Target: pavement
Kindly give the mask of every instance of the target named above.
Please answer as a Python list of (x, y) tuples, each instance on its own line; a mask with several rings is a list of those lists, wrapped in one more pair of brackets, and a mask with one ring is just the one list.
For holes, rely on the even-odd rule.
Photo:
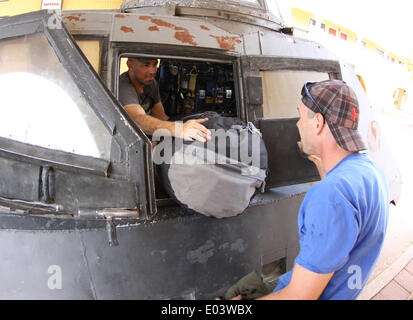
[(370, 280), (357, 300), (413, 300), (413, 246), (410, 246), (410, 248), (380, 274), (374, 278)]
[(357, 300), (413, 300), (413, 180), (413, 149), (410, 142), (413, 141), (413, 111), (408, 111), (398, 110), (394, 108), (377, 111), (379, 121), (387, 140), (391, 142), (392, 152), (401, 173), (403, 182), (401, 196), (396, 206), (391, 205), (389, 215), (388, 227), (385, 240), (376, 266), (366, 286)]

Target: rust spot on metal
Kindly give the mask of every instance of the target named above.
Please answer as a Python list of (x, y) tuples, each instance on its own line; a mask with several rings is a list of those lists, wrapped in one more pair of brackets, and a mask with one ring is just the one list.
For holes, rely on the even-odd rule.
[(147, 21), (153, 19), (149, 16), (140, 16), (139, 19), (142, 20)]
[(220, 36), (216, 36), (210, 35), (211, 37), (216, 39), (221, 49), (230, 50), (235, 50), (235, 47), (236, 43), (241, 43), (241, 42), (238, 37)]
[(127, 17), (123, 14), (117, 14), (116, 13), (115, 18), (125, 18)]
[(133, 34), (134, 30), (133, 29), (125, 26), (123, 26), (119, 29), (122, 31), (126, 33), (130, 33), (132, 32)]
[(84, 22), (87, 20), (84, 18), (83, 18), (79, 21)]
[(151, 19), (151, 22), (159, 26), (163, 27), (172, 28), (170, 29), (175, 29), (178, 28), (174, 25), (163, 20), (159, 19)]
[(139, 19), (146, 21), (150, 21), (154, 24), (156, 25), (156, 26), (150, 27), (149, 26), (148, 30), (153, 31), (155, 31), (155, 27), (157, 28), (156, 31), (160, 31), (160, 30), (157, 26), (169, 28), (174, 30), (177, 31), (174, 36), (177, 40), (183, 42), (181, 43), (186, 43), (190, 44), (194, 46), (198, 46), (198, 44), (194, 41), (195, 37), (195, 36), (191, 35), (188, 29), (181, 27), (179, 27), (166, 21), (159, 19), (155, 19), (149, 16), (140, 16)]
[(183, 43), (187, 43), (196, 46), (198, 45), (194, 40), (195, 37), (194, 36), (190, 34), (188, 30), (186, 30), (182, 32), (176, 32), (174, 36), (175, 38)]
[(207, 27), (203, 25), (200, 25), (200, 28), (204, 30), (210, 31), (211, 30)]
[(86, 15), (83, 13), (73, 13), (73, 14), (66, 16), (64, 14), (63, 19), (65, 19), (70, 21), (74, 20), (75, 21), (79, 21), (81, 16)]
[(72, 15), (70, 16), (64, 16), (64, 19), (68, 20), (72, 22), (73, 20), (78, 22), (80, 19), (78, 16)]

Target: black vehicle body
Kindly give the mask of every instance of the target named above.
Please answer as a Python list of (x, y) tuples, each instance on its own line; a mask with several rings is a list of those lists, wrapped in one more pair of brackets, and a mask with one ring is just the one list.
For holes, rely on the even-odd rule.
[[(330, 78), (343, 79), (356, 90), (362, 110), (361, 130), (367, 140), (368, 127), (374, 117), (361, 86), (351, 68), (318, 44), (297, 39), (285, 33), (282, 23), (254, 11), (255, 20), (239, 11), (237, 18), (217, 22), (211, 12), (203, 6), (200, 15), (208, 11), (212, 16), (208, 18), (194, 15), (197, 8), (187, 5), (190, 17), (177, 17), (164, 10), (158, 17), (154, 5), (140, 12), (125, 5), (122, 12), (65, 12), (62, 16), (44, 11), (0, 19), (0, 50), (9, 50), (1, 45), (5, 41), (34, 41), (50, 47), (56, 58), (44, 58), (44, 66), (61, 64), (53, 76), (44, 76), (52, 82), (54, 76), (64, 80), (59, 85), (64, 87), (70, 81), (73, 88), (107, 131), (109, 144), (106, 158), (43, 146), (2, 136), (0, 140), (0, 298), (9, 299), (210, 299), (223, 294), (226, 289), (247, 273), (257, 269), (269, 282), (292, 268), (299, 249), (297, 214), (305, 193), (319, 178), (316, 168), (311, 162), (299, 156), (296, 143), (299, 139), (296, 123), (298, 116), (265, 116), (263, 72), (320, 72)], [(130, 118), (116, 99), (121, 59), (130, 56), (145, 56), (160, 57), (161, 63), (176, 63), (181, 69), (189, 60), (200, 69), (207, 64), (232, 74), (230, 81), (224, 85), (229, 101), (215, 99), (214, 109), (255, 124), (261, 131), (269, 153), (269, 173), (266, 192), (254, 196), (247, 210), (237, 217), (217, 219), (186, 211), (167, 199), (157, 197), (153, 171), (151, 141)], [(97, 40), (100, 48), (99, 69), (95, 71), (76, 43), (78, 40)], [(393, 191), (392, 200), (397, 200), (399, 183), (397, 170), (385, 169)], [(66, 134), (75, 136), (77, 128), (75, 123)], [(46, 135), (57, 134), (45, 125), (43, 129)], [(183, 41), (178, 32), (188, 33), (192, 36)], [(176, 5), (173, 12), (185, 14), (185, 10)], [(41, 53), (35, 59), (30, 48), (31, 61), (41, 61)], [(158, 34), (154, 35), (149, 22), (158, 27)], [(231, 34), (226, 23), (232, 23), (236, 31)], [(221, 33), (211, 35), (205, 40), (205, 31)], [(40, 115), (47, 123), (50, 112)], [(217, 93), (219, 80), (212, 80)], [(229, 8), (214, 8), (226, 12)], [(50, 117), (50, 122), (60, 121)], [(380, 163), (392, 162), (390, 158)], [(383, 140), (381, 149), (386, 150)], [(62, 123), (71, 120), (62, 118)]]

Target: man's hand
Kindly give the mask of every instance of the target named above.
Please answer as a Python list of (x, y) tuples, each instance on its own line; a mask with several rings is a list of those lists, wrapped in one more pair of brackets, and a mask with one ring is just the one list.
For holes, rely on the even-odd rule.
[(211, 139), (211, 132), (205, 126), (201, 125), (209, 119), (207, 118), (203, 118), (205, 119), (194, 119), (186, 121), (183, 125), (183, 139), (186, 140), (196, 140), (202, 142), (206, 142), (206, 141)]
[(124, 107), (127, 112), (146, 134), (153, 135), (158, 130), (163, 129), (171, 135), (173, 136), (192, 141), (196, 140), (201, 142), (205, 142), (211, 139), (211, 131), (201, 124), (205, 122), (209, 119), (208, 118), (200, 119), (195, 119), (189, 120), (184, 123), (177, 121), (178, 122), (165, 121), (146, 114), (141, 105), (131, 104)]
[(296, 263), (294, 266), (290, 282), (287, 286), (280, 290), (269, 294), (258, 299), (259, 300), (316, 300), (320, 297), (330, 280), (334, 273), (334, 272), (327, 274), (321, 274), (313, 272), (303, 267)]

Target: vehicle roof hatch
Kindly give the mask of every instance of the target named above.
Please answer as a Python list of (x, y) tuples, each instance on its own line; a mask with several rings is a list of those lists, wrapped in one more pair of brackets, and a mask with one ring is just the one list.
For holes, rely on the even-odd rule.
[(246, 23), (263, 27), (278, 31), (284, 27), (284, 24), (281, 15), (276, 15), (268, 9), (267, 0), (242, 0), (238, 1), (232, 0), (165, 0), (124, 0), (121, 6), (121, 11), (126, 12), (153, 15), (194, 16), (228, 20), (236, 22)]

